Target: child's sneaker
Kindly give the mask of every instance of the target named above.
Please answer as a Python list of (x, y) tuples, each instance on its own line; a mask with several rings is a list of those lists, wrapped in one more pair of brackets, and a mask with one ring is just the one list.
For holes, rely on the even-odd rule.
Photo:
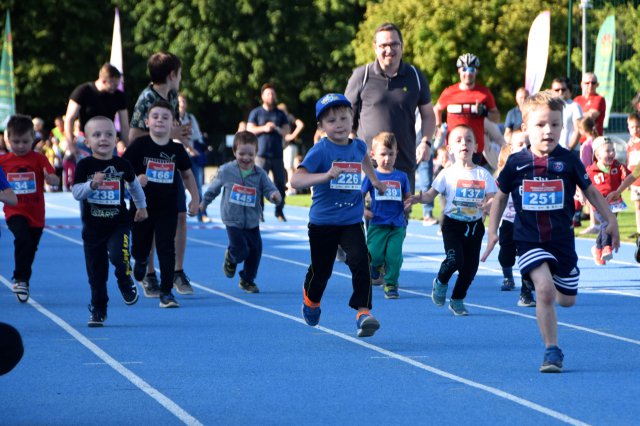
[(604, 259), (602, 257), (602, 249), (598, 248), (594, 245), (591, 249), (592, 257), (593, 255), (594, 263), (597, 265), (605, 265), (606, 263)]
[(259, 288), (257, 287), (255, 283), (241, 279), (240, 279), (239, 283), (239, 287), (243, 290), (248, 293), (259, 293)]
[(634, 255), (636, 262), (640, 263), (640, 238), (639, 236), (636, 240), (636, 249)]
[(342, 263), (346, 262), (346, 253), (342, 248), (341, 246), (338, 246), (336, 254), (336, 261)]
[(513, 278), (504, 278), (501, 287), (501, 291), (510, 291), (514, 289), (515, 287), (515, 282)]
[(385, 299), (397, 299), (399, 298), (398, 285), (388, 285), (388, 284), (384, 286)]
[(224, 274), (229, 278), (233, 278), (236, 272), (237, 264), (232, 262), (230, 258), (230, 254), (228, 248), (225, 252), (225, 256), (224, 260), (223, 269)]
[(91, 314), (88, 323), (87, 322), (88, 327), (102, 327), (104, 322), (107, 317), (106, 313), (106, 309), (104, 310), (91, 306), (93, 305), (88, 305), (89, 310)]
[(27, 302), (29, 298), (29, 283), (22, 281), (14, 281), (14, 284), (12, 290), (15, 295), (20, 302), (23, 303)]
[(118, 283), (118, 286), (125, 304), (132, 305), (136, 303), (138, 299), (138, 294), (137, 287), (129, 277), (129, 281), (124, 283)]
[(321, 313), (320, 304), (312, 301), (308, 298), (304, 289), (303, 290), (303, 297), (302, 314), (305, 321), (309, 326), (314, 326), (318, 325)]
[(133, 271), (133, 275), (136, 281), (141, 282), (144, 280), (146, 274), (147, 264), (149, 262), (141, 262), (135, 261), (134, 264)]
[(524, 278), (523, 277), (519, 299), (517, 305), (521, 307), (536, 307), (536, 302), (533, 295), (534, 286), (532, 282)]
[(562, 371), (563, 365), (563, 360), (564, 356), (561, 350), (558, 346), (550, 346), (545, 349), (543, 363), (539, 370), (540, 372), (547, 373), (558, 373)]
[(165, 294), (160, 294), (159, 299), (160, 297), (159, 307), (164, 308), (178, 308), (179, 304), (172, 293), (170, 292)]
[(380, 328), (380, 324), (368, 311), (364, 311), (357, 314), (357, 322), (356, 320), (357, 327), (357, 337), (369, 337), (374, 335), (376, 331)]
[(174, 271), (173, 285), (177, 292), (182, 295), (193, 295), (193, 289), (191, 285), (189, 279), (183, 271)]
[(610, 261), (613, 257), (612, 247), (610, 246), (604, 246), (601, 253), (602, 259), (605, 261)]
[(432, 295), (431, 295), (433, 303), (438, 306), (443, 306), (445, 303), (448, 284), (444, 284), (439, 281), (437, 277), (435, 277), (433, 283)]
[(150, 274), (146, 275), (142, 281), (142, 285), (145, 297), (150, 298), (158, 298), (161, 294), (159, 282), (155, 272)]
[(384, 276), (382, 272), (382, 266), (377, 267), (373, 265), (371, 265), (370, 269), (371, 273), (372, 285), (375, 286), (380, 286), (385, 284)]
[(450, 299), (449, 310), (456, 316), (465, 316), (469, 315), (469, 313), (464, 304), (462, 299)]

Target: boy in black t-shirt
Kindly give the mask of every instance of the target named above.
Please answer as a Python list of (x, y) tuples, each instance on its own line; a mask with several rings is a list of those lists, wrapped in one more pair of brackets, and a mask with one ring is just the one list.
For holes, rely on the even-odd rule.
[(179, 188), (175, 173), (179, 171), (185, 186), (191, 196), (188, 214), (194, 216), (198, 212), (200, 200), (195, 180), (191, 168), (190, 158), (182, 145), (171, 142), (170, 136), (173, 123), (172, 107), (168, 102), (160, 100), (150, 106), (147, 121), (149, 135), (138, 138), (126, 150), (123, 157), (131, 162), (145, 193), (149, 217), (147, 221), (134, 223), (132, 231), (132, 255), (135, 261), (134, 270), (134, 278), (139, 281), (144, 280), (150, 251), (154, 236), (160, 267), (160, 307), (171, 308), (179, 306), (172, 293), (175, 259), (175, 250), (174, 241), (176, 232), (178, 212), (177, 203), (170, 200), (176, 200)]
[(113, 155), (116, 142), (116, 132), (113, 122), (106, 117), (98, 116), (89, 120), (85, 127), (86, 140), (92, 151), (92, 156), (81, 160), (77, 166), (72, 190), (75, 199), (81, 201), (83, 229), (82, 234), (87, 272), (91, 289), (91, 297), (89, 327), (101, 327), (107, 316), (107, 284), (110, 260), (114, 267), (119, 288), (126, 304), (131, 305), (137, 302), (139, 295), (131, 277), (129, 254), (129, 239), (131, 220), (124, 201), (125, 184), (138, 208), (134, 217), (135, 222), (146, 220), (147, 216), (145, 197), (142, 189), (129, 162)]

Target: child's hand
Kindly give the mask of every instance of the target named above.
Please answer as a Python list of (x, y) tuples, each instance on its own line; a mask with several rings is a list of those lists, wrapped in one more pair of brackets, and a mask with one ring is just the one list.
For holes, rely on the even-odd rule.
[(269, 198), (271, 202), (275, 204), (279, 204), (282, 200), (282, 196), (281, 195), (278, 191), (273, 191), (275, 192), (272, 192)]
[(148, 217), (148, 213), (146, 208), (140, 208), (142, 209), (137, 209), (135, 214), (134, 217), (134, 222), (140, 222), (146, 220)]
[(104, 182), (105, 174), (102, 172), (96, 172), (93, 177), (92, 179), (91, 186), (92, 189), (96, 189)]
[(189, 203), (189, 211), (187, 212), (189, 216), (196, 216), (199, 210), (199, 204), (195, 202), (196, 201), (192, 199)]
[(45, 168), (44, 173), (45, 182), (50, 185), (54, 186), (59, 185), (60, 181), (59, 177), (55, 174), (49, 174)]
[(618, 190), (617, 190), (610, 192), (605, 198), (607, 202), (611, 203), (611, 202), (616, 200), (620, 198), (620, 194)]
[(373, 186), (377, 189), (379, 194), (384, 195), (385, 191), (386, 193), (387, 186), (384, 182), (380, 181), (378, 181), (374, 184), (372, 181)]
[(491, 204), (492, 198), (490, 199), (485, 199), (479, 203), (478, 203), (477, 207), (485, 214), (483, 215), (489, 215), (491, 207)]
[(364, 212), (364, 218), (368, 220), (370, 220), (374, 218), (374, 216), (373, 212), (369, 209), (365, 209)]
[(404, 206), (405, 210), (409, 209), (415, 204), (421, 203), (422, 201), (422, 191), (421, 191), (416, 195), (412, 195), (408, 197), (404, 200)]
[(342, 172), (344, 170), (341, 168), (336, 166), (332, 166), (330, 170), (326, 172), (325, 176), (327, 181), (330, 181), (337, 178)]
[(207, 206), (205, 206), (204, 201), (200, 203), (199, 207), (199, 211), (202, 213), (206, 214), (206, 210)]
[(619, 230), (617, 220), (611, 220), (607, 225), (604, 232), (611, 236), (612, 242), (612, 247), (617, 254), (620, 245), (620, 241)]
[(580, 203), (583, 207), (586, 203), (586, 201), (582, 192), (583, 191), (577, 190), (574, 196), (574, 199)]
[(492, 251), (498, 241), (498, 237), (497, 233), (492, 233), (488, 232), (488, 236), (487, 245), (486, 249), (482, 256), (480, 260), (484, 263)]
[(137, 177), (140, 184), (143, 188), (147, 185), (148, 181), (148, 178), (145, 174), (141, 174), (137, 176)]

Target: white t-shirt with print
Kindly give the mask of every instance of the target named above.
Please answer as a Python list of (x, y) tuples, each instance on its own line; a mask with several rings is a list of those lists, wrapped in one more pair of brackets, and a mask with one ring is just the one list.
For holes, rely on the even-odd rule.
[(449, 217), (460, 221), (471, 222), (482, 218), (482, 210), (477, 207), (478, 203), (486, 199), (487, 195), (497, 193), (497, 186), (494, 179), (487, 170), (479, 166), (472, 169), (467, 169), (460, 167), (454, 165), (441, 171), (435, 179), (432, 185), (433, 189), (444, 196), (446, 200), (446, 204), (444, 208), (444, 214)]

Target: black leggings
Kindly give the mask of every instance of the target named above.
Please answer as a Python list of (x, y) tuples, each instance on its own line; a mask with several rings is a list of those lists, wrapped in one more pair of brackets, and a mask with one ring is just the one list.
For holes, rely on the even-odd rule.
[(477, 272), (479, 264), (482, 239), (485, 232), (484, 226), (482, 220), (467, 222), (461, 221), (444, 216), (442, 224), (442, 231), (446, 257), (440, 267), (437, 277), (441, 283), (448, 283), (454, 272), (458, 271), (458, 276), (451, 297), (453, 299), (464, 299), (471, 284)]
[(498, 258), (501, 268), (507, 268), (515, 266), (516, 254), (516, 245), (513, 239), (513, 231), (514, 227), (513, 222), (503, 219), (499, 229), (499, 241), (500, 247), (498, 255)]
[(32, 267), (41, 236), (43, 232), (43, 228), (30, 227), (26, 216), (16, 215), (7, 220), (8, 227), (14, 235), (14, 256), (15, 268), (13, 274), (13, 280), (21, 282), (29, 282), (32, 274)]

